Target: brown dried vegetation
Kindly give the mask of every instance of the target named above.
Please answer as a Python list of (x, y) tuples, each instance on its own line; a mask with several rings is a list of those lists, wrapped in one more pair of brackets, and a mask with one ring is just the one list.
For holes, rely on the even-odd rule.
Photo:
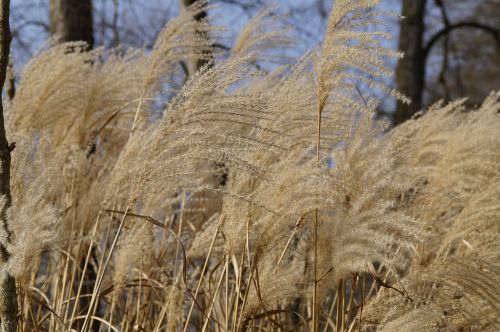
[(26, 66), (16, 95), (7, 108), (9, 134), (17, 143), (12, 162), (12, 205), (9, 212), (13, 240), (6, 246), (12, 256), (5, 268), (16, 276), (19, 282), (20, 331), (187, 331), (294, 330), (335, 331), (498, 330), (500, 326), (500, 235), (500, 93), (495, 92), (478, 109), (465, 110), (462, 100), (448, 105), (435, 105), (424, 114), (388, 132), (385, 124), (375, 119), (376, 100), (361, 96), (356, 84), (364, 84), (405, 101), (405, 97), (383, 85), (378, 78), (391, 74), (383, 59), (401, 56), (381, 46), (380, 39), (391, 37), (385, 32), (362, 28), (381, 23), (375, 0), (336, 0), (323, 45), (293, 64), (268, 73), (254, 63), (290, 43), (287, 31), (266, 9), (246, 26), (229, 55), (217, 54), (215, 65), (203, 68), (179, 89), (176, 84), (183, 73), (179, 61), (209, 57), (218, 52), (206, 35), (217, 40), (223, 29), (192, 19), (203, 7), (195, 6), (164, 27), (152, 52), (100, 50), (87, 53), (82, 45), (49, 46)]

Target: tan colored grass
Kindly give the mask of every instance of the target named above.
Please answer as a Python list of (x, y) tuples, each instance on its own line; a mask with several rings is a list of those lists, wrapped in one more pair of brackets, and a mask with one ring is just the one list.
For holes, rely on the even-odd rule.
[[(392, 74), (384, 65), (384, 58), (401, 56), (382, 47), (378, 38), (390, 38), (384, 31), (360, 32), (364, 27), (379, 23), (381, 13), (374, 9), (378, 0), (339, 1), (332, 10), (324, 43), (292, 64), (267, 73), (255, 63), (289, 45), (288, 31), (267, 8), (250, 21), (227, 58), (219, 56), (214, 66), (203, 68), (177, 91), (173, 83), (184, 77), (179, 62), (214, 55), (213, 39), (220, 35), (221, 29), (191, 18), (204, 7), (195, 6), (164, 27), (151, 54), (135, 51), (124, 54), (108, 50), (65, 52), (70, 45), (50, 46), (26, 66), (16, 96), (7, 109), (9, 131), (19, 142), (13, 153), (11, 226), (13, 234), (8, 269), (20, 279), (20, 330), (175, 331), (313, 330), (317, 331), (466, 329), (477, 328), (494, 331), (498, 327), (499, 289), (499, 202), (500, 95), (494, 92), (477, 110), (466, 110), (462, 101), (432, 107), (424, 115), (388, 132), (386, 124), (375, 120), (376, 99), (363, 96), (359, 89), (361, 83), (405, 101), (405, 97), (381, 84), (378, 78)], [(155, 109), (154, 99), (171, 97), (162, 113)]]

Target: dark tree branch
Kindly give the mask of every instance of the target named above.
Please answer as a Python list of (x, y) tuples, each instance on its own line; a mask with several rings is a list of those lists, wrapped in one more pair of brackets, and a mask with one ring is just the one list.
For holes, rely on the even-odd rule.
[(262, 0), (258, 0), (248, 3), (246, 3), (242, 1), (236, 0), (216, 0), (218, 1), (213, 1), (215, 2), (227, 4), (236, 6), (241, 8), (249, 18), (252, 17), (256, 9), (260, 8), (260, 7), (264, 6), (264, 2), (260, 1)]
[(316, 0), (316, 4), (317, 8), (322, 20), (327, 20), (328, 18), (329, 12), (325, 5), (325, 1), (321, 0)]
[[(441, 69), (439, 74), (438, 79), (440, 83), (443, 87), (444, 93), (444, 99), (446, 103), (450, 100), (450, 95), (449, 88), (446, 81), (446, 73), (448, 69), (450, 41), (449, 34), (444, 36), (443, 53), (443, 57)], [(442, 0), (435, 0), (436, 5), (439, 7), (445, 28), (449, 28), (451, 24), (444, 4)]]
[(49, 33), (50, 31), (50, 27), (45, 22), (34, 20), (26, 20), (18, 26), (17, 25), (17, 30), (21, 30), (27, 27), (35, 26), (38, 27), (42, 28), (45, 32)]
[(488, 25), (473, 21), (468, 22), (462, 22), (451, 24), (445, 27), (433, 35), (426, 44), (424, 48), (424, 55), (426, 60), (432, 48), (439, 40), (447, 35), (453, 31), (457, 29), (464, 28), (469, 28), (481, 30), (492, 35), (492, 36), (500, 46), (500, 30), (494, 28)]

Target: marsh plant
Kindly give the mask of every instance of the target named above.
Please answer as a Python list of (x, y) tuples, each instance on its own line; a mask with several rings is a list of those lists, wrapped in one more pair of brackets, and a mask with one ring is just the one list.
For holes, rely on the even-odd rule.
[[(383, 25), (386, 16), (398, 16), (378, 9), (376, 0), (336, 0), (322, 44), (289, 65), (280, 60), (283, 50), (294, 41), (272, 6), (251, 19), (229, 51), (218, 48), (216, 41), (224, 36), (224, 29), (194, 17), (206, 7), (199, 3), (165, 25), (152, 50), (86, 50), (85, 44), (50, 44), (24, 67), (14, 99), (7, 103), (7, 134), (18, 144), (12, 153), (12, 205), (7, 209), (11, 234), (0, 233), (0, 240), (12, 256), (2, 267), (17, 278), (20, 331), (427, 331), (498, 331), (500, 306), (500, 92), (492, 92), (482, 105), (472, 109), (462, 99), (447, 105), (439, 103), (393, 130), (375, 115), (381, 97), (410, 101), (383, 83), (392, 75), (386, 60), (403, 56), (383, 46), (390, 35)], [(184, 83), (186, 61), (204, 59), (206, 64)]]

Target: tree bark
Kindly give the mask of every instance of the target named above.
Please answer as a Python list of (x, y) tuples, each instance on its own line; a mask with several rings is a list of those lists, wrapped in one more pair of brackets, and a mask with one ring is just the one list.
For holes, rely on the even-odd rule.
[(405, 121), (421, 109), (422, 105), (423, 90), (425, 83), (425, 57), (423, 43), (423, 37), (425, 28), (424, 23), (424, 17), (426, 0), (403, 0), (402, 11), (402, 15), (405, 17), (401, 23), (399, 46), (400, 51), (404, 52), (404, 58), (399, 61), (396, 70), (396, 81), (397, 89), (411, 99), (412, 103), (408, 105), (398, 101), (396, 110), (393, 117), (393, 124), (397, 125)]
[[(15, 278), (6, 270), (5, 266), (10, 256), (7, 250), (6, 245), (11, 239), (7, 216), (7, 211), (11, 204), (10, 177), (11, 151), (13, 147), (7, 142), (3, 111), (3, 104), (0, 99), (0, 182), (0, 195), (5, 199), (0, 210), (0, 216), (6, 236), (7, 243), (1, 243), (0, 248), (0, 262), (1, 266), (0, 277), (0, 327), (2, 332), (15, 332), (17, 329), (17, 319), (18, 309)], [(6, 73), (9, 57), (11, 38), (9, 20), (10, 0), (0, 0), (0, 96), (3, 89), (6, 77)]]
[(86, 42), (89, 50), (93, 48), (94, 41), (93, 34), (92, 4), (92, 0), (50, 0), (50, 26), (51, 34), (59, 37), (61, 42), (82, 41)]
[[(59, 38), (58, 41), (63, 42), (69, 42), (82, 41), (86, 42), (87, 46), (86, 50), (90, 51), (94, 45), (92, 9), (92, 0), (50, 0), (50, 30), (51, 34)], [(96, 282), (97, 272), (93, 264), (88, 264), (83, 282), (82, 290), (83, 294), (87, 293), (92, 293)], [(87, 297), (80, 297), (75, 304), (81, 310), (88, 307), (91, 300)], [(91, 331), (97, 331), (100, 326), (100, 322), (95, 319), (91, 325)], [(79, 261), (80, 270), (84, 270), (86, 259), (84, 254)], [(76, 321), (71, 328), (81, 329), (84, 321)], [(98, 301), (94, 312), (100, 313), (101, 307)], [(86, 254), (88, 247), (85, 245), (79, 249)], [(96, 254), (95, 247), (93, 247), (91, 253), (92, 256)], [(75, 277), (79, 282), (81, 276), (77, 274)], [(89, 156), (96, 151), (93, 151), (87, 155)], [(75, 286), (78, 287), (78, 282), (75, 282)]]
[[(207, 64), (211, 62), (210, 60), (200, 58), (200, 59), (195, 60), (191, 61), (188, 61), (187, 66), (187, 76), (188, 78), (195, 74), (198, 70)], [(196, 3), (201, 0), (180, 0), (181, 2), (181, 8), (184, 9)], [(195, 15), (195, 20), (200, 21), (205, 20), (207, 17), (207, 13), (206, 11), (202, 11)], [(204, 32), (199, 32), (200, 34)]]

